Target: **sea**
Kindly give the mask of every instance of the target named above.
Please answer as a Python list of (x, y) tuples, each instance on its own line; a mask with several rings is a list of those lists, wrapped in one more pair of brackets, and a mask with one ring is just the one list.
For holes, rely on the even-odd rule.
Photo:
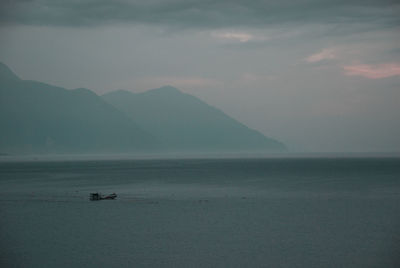
[[(400, 267), (400, 156), (364, 156), (312, 155), (308, 156), (291, 156), (212, 158), (116, 158), (98, 157), (14, 158), (5, 156), (0, 159), (0, 267), (238, 267)], [(89, 194), (95, 192), (118, 195), (115, 200), (89, 201)]]

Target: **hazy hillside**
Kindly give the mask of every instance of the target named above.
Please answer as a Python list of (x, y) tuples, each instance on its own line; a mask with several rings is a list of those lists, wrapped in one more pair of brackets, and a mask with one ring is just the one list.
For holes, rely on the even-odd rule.
[(0, 153), (98, 153), (111, 152), (163, 152), (167, 151), (180, 152), (242, 152), (284, 150), (284, 145), (272, 139), (267, 138), (260, 133), (251, 129), (231, 118), (219, 110), (190, 95), (183, 93), (172, 87), (165, 87), (138, 94), (125, 91), (116, 91), (100, 97), (88, 89), (80, 89), (70, 90), (34, 81), (21, 80), (5, 65), (0, 63)]
[(164, 144), (169, 150), (196, 151), (253, 151), (284, 150), (285, 146), (281, 143), (275, 140), (265, 137), (259, 132), (249, 128), (223, 113), (223, 112), (211, 106), (191, 95), (185, 94), (172, 87), (168, 86), (141, 93), (133, 93), (121, 90), (116, 91), (103, 95), (104, 99), (131, 117), (141, 128), (150, 133)]
[(6, 65), (0, 63), (0, 152), (7, 153), (71, 152), (128, 152), (152, 149), (159, 145), (153, 137), (136, 126), (134, 122), (118, 110), (88, 89), (81, 89), (69, 90), (33, 81), (20, 80)]

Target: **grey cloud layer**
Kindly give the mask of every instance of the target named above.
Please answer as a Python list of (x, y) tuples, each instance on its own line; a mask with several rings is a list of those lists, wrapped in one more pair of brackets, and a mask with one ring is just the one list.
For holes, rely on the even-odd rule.
[(201, 1), (187, 0), (148, 0), (144, 1), (130, 0), (101, 0), (97, 1), (91, 0), (5, 0), (0, 3), (0, 24), (50, 25), (77, 26), (85, 26), (102, 25), (115, 23), (158, 24), (174, 27), (193, 27), (210, 28), (243, 26), (260, 27), (270, 24), (311, 23), (351, 23), (368, 22), (379, 23), (386, 26), (395, 26), (400, 25), (400, 6), (396, 0), (350, 0), (346, 1), (340, 0), (335, 1), (329, 0), (272, 0), (268, 1), (226, 0), (205, 0)]

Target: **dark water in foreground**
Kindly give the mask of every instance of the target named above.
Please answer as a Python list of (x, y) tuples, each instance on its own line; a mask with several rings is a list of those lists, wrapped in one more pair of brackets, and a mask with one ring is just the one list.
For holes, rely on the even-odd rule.
[[(264, 159), (186, 160), (150, 160), (23, 162), (0, 162), (0, 267), (400, 267), (400, 158), (280, 158)], [(118, 193), (118, 200), (92, 202), (88, 200), (89, 192)]]

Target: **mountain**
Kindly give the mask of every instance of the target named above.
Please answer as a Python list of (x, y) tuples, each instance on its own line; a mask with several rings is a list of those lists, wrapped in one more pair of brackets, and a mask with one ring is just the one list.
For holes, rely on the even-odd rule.
[(169, 86), (151, 90), (143, 93), (134, 93), (120, 90), (99, 96), (87, 89), (82, 88), (69, 90), (39, 82), (21, 79), (5, 65), (0, 62), (0, 153), (91, 153), (120, 152), (192, 152), (235, 152), (278, 151), (286, 149), (282, 143), (266, 137), (259, 132), (251, 129), (197, 98)]
[(136, 125), (133, 120), (91, 91), (83, 88), (73, 90), (69, 90), (34, 81), (22, 80), (17, 76), (5, 65), (0, 62), (0, 153), (44, 153), (53, 152), (57, 153), (64, 152), (70, 153), (95, 152), (133, 152), (153, 149), (159, 145), (155, 138)]
[(120, 90), (109, 93), (102, 96), (105, 100), (132, 118), (141, 128), (150, 133), (160, 141), (162, 142), (166, 149), (174, 151), (215, 152), (233, 151), (238, 152), (271, 151), (280, 151), (286, 149), (283, 144), (275, 140), (266, 137), (259, 132), (249, 128), (217, 109), (191, 95), (183, 93), (177, 89), (170, 86), (160, 88), (141, 93), (133, 93), (128, 91)]

